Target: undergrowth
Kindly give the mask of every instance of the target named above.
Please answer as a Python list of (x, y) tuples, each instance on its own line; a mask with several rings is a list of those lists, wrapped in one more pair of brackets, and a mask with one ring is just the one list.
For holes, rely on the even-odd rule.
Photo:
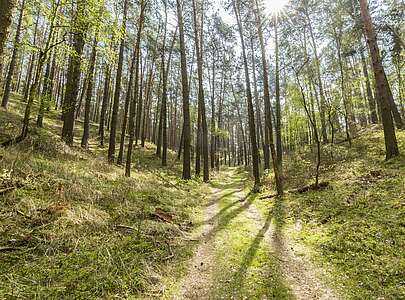
[[(6, 149), (0, 147), (0, 190), (4, 190), (0, 197), (0, 299), (54, 299), (135, 298), (161, 295), (165, 288), (161, 277), (177, 276), (182, 262), (186, 260), (192, 252), (188, 235), (204, 201), (205, 186), (196, 180), (187, 182), (180, 180), (180, 167), (175, 161), (175, 153), (170, 153), (171, 170), (160, 168), (159, 161), (154, 154), (154, 145), (148, 144), (145, 149), (137, 147), (134, 156), (134, 168), (131, 178), (123, 177), (123, 167), (106, 163), (106, 149), (98, 147), (95, 136), (91, 141), (91, 152), (75, 147), (67, 147), (55, 133), (61, 129), (57, 112), (51, 112), (46, 120), (51, 130), (33, 128), (28, 138), (20, 144)], [(0, 111), (1, 124), (7, 123), (8, 127), (2, 127), (0, 137), (4, 139), (16, 133), (22, 113), (16, 109), (18, 102), (11, 102), (11, 112)]]

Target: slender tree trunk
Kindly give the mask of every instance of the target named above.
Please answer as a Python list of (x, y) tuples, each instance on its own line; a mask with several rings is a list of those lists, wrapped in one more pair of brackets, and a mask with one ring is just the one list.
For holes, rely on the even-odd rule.
[(253, 35), (251, 37), (251, 55), (253, 70), (253, 79), (254, 97), (256, 109), (257, 127), (257, 132), (256, 130), (258, 149), (260, 145), (260, 141), (262, 142), (262, 146), (264, 154), (264, 169), (269, 169), (269, 152), (265, 145), (264, 140), (262, 124), (262, 120), (261, 113), (259, 96), (257, 87), (256, 68), (256, 60), (254, 48), (254, 44)]
[[(246, 86), (247, 102), (248, 108), (249, 130), (250, 139), (252, 154), (253, 170), (253, 174), (255, 183), (254, 190), (258, 191), (260, 187), (259, 159), (257, 144), (256, 139), (256, 134), (254, 112), (252, 98), (252, 94), (251, 90), (249, 74), (246, 52), (244, 40), (242, 23), (239, 8), (240, 4), (239, 0), (233, 0), (233, 7), (234, 11), (237, 21), (240, 38), (241, 43), (243, 60), (244, 64), (245, 78)], [(263, 75), (267, 77), (267, 74)], [(235, 2), (238, 1), (238, 3)]]
[(135, 124), (136, 106), (136, 102), (138, 97), (139, 89), (139, 85), (140, 77), (139, 79), (140, 57), (140, 51), (141, 35), (143, 27), (144, 19), (144, 14), (146, 7), (144, 0), (140, 0), (140, 14), (138, 22), (138, 26), (137, 37), (135, 47), (136, 54), (135, 75), (135, 83), (134, 92), (135, 90), (134, 97), (130, 104), (129, 127), (129, 139), (127, 153), (126, 161), (125, 176), (130, 177), (131, 175), (132, 154), (135, 135)]
[(403, 121), (400, 114), (397, 106), (394, 100), (392, 92), (387, 78), (385, 73), (384, 71), (384, 76), (386, 84), (388, 87), (388, 92), (389, 98), (388, 96), (391, 111), (392, 113), (393, 118), (397, 127), (397, 128), (402, 129), (404, 126)]
[(180, 43), (181, 65), (182, 90), (183, 100), (183, 150), (183, 173), (182, 177), (186, 180), (191, 179), (191, 169), (190, 162), (191, 158), (190, 154), (191, 134), (190, 122), (189, 101), (189, 89), (187, 69), (187, 64), (185, 44), (184, 35), (183, 20), (182, 5), (180, 4), (180, 0), (176, 0), (177, 14), (178, 19), (179, 35)]
[(12, 15), (14, 7), (16, 3), (16, 0), (1, 0), (0, 3), (0, 75), (2, 74), (3, 62), (3, 51), (6, 40), (7, 40), (8, 30), (11, 24), (12, 20)]
[[(8, 71), (4, 90), (2, 100), (1, 107), (7, 108), (8, 103), (11, 89), (11, 85), (13, 80), (18, 51), (19, 47), (21, 32), (21, 28), (24, 12), (25, 4), (25, 0), (22, 0), (16, 31), (13, 50), (11, 59)], [(1, 39), (0, 41), (0, 50), (2, 52)], [(2, 53), (0, 52), (0, 61), (2, 57)], [(0, 22), (0, 26), (2, 26), (1, 20)], [(0, 29), (0, 31), (0, 37), (2, 34)], [(2, 8), (0, 4), (0, 9)], [(1, 19), (1, 12), (0, 17)]]
[(104, 131), (106, 120), (107, 109), (109, 101), (109, 96), (110, 96), (109, 92), (110, 88), (110, 80), (111, 74), (110, 67), (107, 63), (106, 66), (104, 84), (104, 89), (102, 102), (100, 115), (99, 130), (98, 135), (99, 133), (100, 142), (100, 146), (104, 146)]
[(363, 51), (360, 51), (363, 73), (366, 85), (367, 98), (369, 107), (370, 122), (373, 124), (377, 124), (378, 122), (375, 99), (374, 99), (370, 83), (367, 65), (365, 57)]
[[(51, 59), (48, 62), (45, 73), (45, 78), (44, 76), (42, 95), (40, 100), (40, 104), (37, 119), (37, 124), (38, 128), (43, 126), (43, 121), (45, 109), (45, 105), (49, 107), (49, 103), (52, 97), (53, 79), (54, 73), (51, 67), (52, 62)], [(59, 34), (56, 34), (56, 39), (58, 35)], [(54, 60), (56, 59), (52, 59), (55, 64)], [(55, 56), (55, 54), (52, 55)]]
[[(168, 137), (167, 129), (168, 125), (167, 116), (167, 94), (168, 74), (170, 70), (170, 67), (172, 52), (176, 38), (177, 31), (177, 27), (172, 39), (168, 59), (166, 67), (165, 63), (166, 31), (167, 29), (165, 24), (165, 29), (163, 45), (162, 58), (162, 74), (163, 78), (162, 87), (162, 107), (161, 111), (162, 117), (162, 158), (161, 162), (162, 166), (167, 166)], [(167, 24), (167, 8), (165, 2), (165, 19)]]
[(305, 1), (305, 14), (308, 22), (308, 26), (311, 38), (312, 45), (314, 53), (315, 58), (316, 70), (316, 74), (319, 88), (320, 98), (320, 110), (321, 130), (322, 140), (324, 143), (328, 143), (327, 131), (326, 127), (325, 106), (325, 97), (322, 78), (321, 73), (320, 61), (318, 53), (317, 45), (315, 39), (313, 31), (312, 24), (309, 14), (307, 5), (307, 1)]
[[(163, 42), (161, 60), (162, 84), (162, 99), (160, 112), (159, 135), (159, 139), (162, 139), (161, 143), (163, 147), (161, 163), (163, 167), (167, 166), (167, 79), (168, 77), (166, 72), (165, 57), (166, 48), (167, 30), (167, 2), (164, 0), (165, 21), (163, 38)], [(160, 146), (159, 149), (160, 151)]]
[(49, 102), (50, 98), (50, 81), (52, 80), (50, 76), (51, 76), (51, 63), (49, 60), (46, 67), (46, 69), (43, 84), (43, 89), (42, 94), (40, 98), (40, 102), (37, 119), (37, 126), (39, 127), (43, 127), (43, 122), (45, 107), (46, 103)]
[(121, 84), (124, 55), (125, 41), (127, 14), (128, 4), (128, 0), (124, 0), (124, 4), (123, 19), (121, 27), (122, 32), (124, 36), (123, 37), (120, 42), (118, 62), (116, 77), (115, 86), (114, 96), (112, 108), (110, 128), (109, 144), (108, 153), (108, 160), (110, 163), (114, 162), (115, 149), (116, 141), (116, 132), (118, 123), (118, 119), (119, 101), (121, 93)]
[(34, 102), (38, 96), (38, 92), (40, 79), (42, 75), (42, 70), (47, 58), (47, 55), (50, 49), (50, 46), (54, 30), (54, 26), (57, 14), (59, 9), (60, 1), (57, 1), (52, 8), (50, 23), (50, 27), (47, 38), (45, 46), (39, 53), (38, 62), (35, 75), (33, 84), (31, 85), (27, 103), (24, 115), (23, 122), (22, 130), (20, 136), (16, 138), (16, 142), (23, 140), (27, 136), (28, 132), (30, 118), (32, 106), (33, 106)]
[(340, 74), (340, 81), (343, 104), (345, 112), (344, 117), (345, 124), (346, 138), (348, 142), (350, 147), (352, 146), (351, 135), (352, 131), (350, 130), (349, 117), (349, 110), (345, 86), (345, 81), (343, 65), (341, 51), (341, 43), (342, 35), (341, 30), (339, 33), (335, 31), (335, 38), (337, 49), (338, 59)]
[(129, 106), (131, 102), (131, 100), (133, 85), (134, 70), (136, 62), (137, 57), (137, 53), (135, 50), (132, 55), (132, 58), (130, 70), (130, 74), (128, 82), (126, 95), (125, 100), (123, 118), (121, 133), (120, 140), (120, 147), (117, 159), (117, 164), (122, 164), (123, 160), (125, 143), (125, 139), (128, 120), (128, 116)]
[[(73, 145), (74, 127), (76, 103), (77, 99), (81, 70), (81, 58), (85, 42), (84, 37), (84, 31), (82, 27), (74, 32), (73, 42), (73, 46), (75, 53), (71, 55), (67, 77), (65, 97), (63, 105), (63, 119), (62, 138), (67, 145)], [(77, 2), (77, 18), (74, 22), (75, 24), (83, 21), (80, 19), (84, 17), (84, 6), (85, 4), (82, 0)]]
[(280, 88), (280, 82), (279, 59), (279, 53), (278, 30), (278, 17), (276, 14), (274, 23), (275, 29), (275, 85), (276, 107), (276, 145), (277, 159), (278, 169), (280, 173), (280, 176), (282, 176), (282, 158), (283, 152), (282, 145), (281, 122), (281, 111)]
[(141, 77), (139, 88), (139, 97), (137, 100), (137, 105), (138, 103), (137, 110), (135, 128), (135, 145), (138, 145), (138, 141), (140, 137), (140, 129), (142, 117), (143, 107), (144, 109), (143, 89), (143, 78), (144, 70), (147, 66), (147, 62), (144, 63), (142, 69), (142, 56), (140, 56), (140, 62), (141, 70), (140, 79)]
[[(30, 87), (32, 76), (33, 71), (34, 69), (36, 53), (33, 51), (31, 51), (30, 60), (28, 70), (25, 79), (23, 95), (24, 94), (23, 98), (25, 102), (26, 101), (27, 101), (29, 94)], [(39, 21), (39, 12), (38, 12), (35, 23), (33, 35), (33, 45), (36, 45), (37, 34)], [(1, 75), (1, 71), (0, 69), (0, 73)]]
[(269, 142), (269, 146), (271, 154), (273, 168), (276, 185), (277, 193), (282, 196), (283, 190), (282, 181), (276, 159), (276, 152), (274, 144), (273, 133), (273, 126), (271, 116), (271, 110), (270, 97), (268, 77), (268, 71), (266, 54), (262, 30), (262, 25), (260, 13), (258, 4), (257, 0), (255, 0), (255, 16), (256, 26), (258, 34), (259, 40), (262, 56), (263, 80), (264, 96), (264, 101), (267, 105), (266, 106), (266, 113), (267, 117), (266, 124), (268, 134)]
[(214, 169), (215, 167), (216, 144), (216, 139), (215, 135), (216, 133), (215, 116), (215, 86), (216, 72), (215, 63), (216, 61), (214, 55), (212, 57), (212, 64), (211, 69), (212, 67), (211, 97), (211, 135), (210, 150), (211, 168)]
[(88, 76), (88, 81), (86, 97), (85, 104), (85, 113), (83, 126), (83, 134), (81, 144), (82, 148), (88, 149), (88, 142), (90, 131), (90, 114), (91, 102), (93, 93), (95, 66), (97, 55), (97, 34), (96, 34), (93, 41), (92, 51), (89, 65)]
[(378, 99), (381, 109), (381, 114), (384, 132), (386, 151), (386, 160), (388, 160), (400, 154), (399, 153), (393, 121), (391, 113), (390, 102), (390, 89), (385, 74), (377, 42), (376, 34), (372, 22), (369, 12), (367, 0), (360, 0), (360, 8), (364, 26), (364, 29), (372, 60), (378, 94)]

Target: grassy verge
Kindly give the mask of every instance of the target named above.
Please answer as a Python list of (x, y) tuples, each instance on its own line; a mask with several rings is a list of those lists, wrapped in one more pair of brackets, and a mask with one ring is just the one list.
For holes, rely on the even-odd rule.
[[(335, 146), (332, 159), (329, 153), (323, 157), (322, 181), (330, 182), (330, 188), (322, 191), (314, 191), (302, 194), (288, 194), (282, 200), (272, 199), (254, 202), (264, 215), (276, 208), (276, 219), (279, 219), (287, 234), (306, 246), (307, 251), (306, 255), (328, 272), (335, 287), (349, 299), (399, 299), (405, 297), (405, 255), (403, 250), (405, 246), (405, 157), (401, 156), (388, 162), (384, 162), (384, 145), (382, 131), (373, 129), (365, 131), (354, 142), (352, 149), (341, 146)], [(298, 187), (309, 184), (311, 176), (310, 161), (312, 157), (308, 152), (303, 152), (287, 159), (285, 174), (287, 188)], [(401, 152), (405, 153), (405, 132), (398, 130), (398, 138)], [(269, 190), (264, 193), (274, 193)]]
[[(122, 167), (106, 163), (106, 149), (98, 147), (93, 128), (93, 137), (91, 141), (91, 151), (85, 151), (77, 147), (69, 148), (62, 143), (56, 133), (60, 131), (60, 123), (57, 112), (49, 112), (44, 129), (32, 129), (29, 136), (23, 143), (6, 149), (0, 148), (0, 189), (8, 189), (0, 197), (0, 298), (51, 299), (61, 298), (78, 299), (111, 298), (117, 299), (159, 296), (165, 288), (165, 279), (179, 276), (184, 262), (191, 254), (193, 247), (187, 240), (188, 232), (192, 230), (193, 221), (198, 217), (207, 187), (196, 181), (185, 182), (179, 179), (179, 167), (175, 162), (174, 154), (170, 153), (171, 168), (161, 169), (158, 161), (154, 156), (154, 147), (148, 144), (145, 149), (137, 148), (134, 155), (134, 168), (132, 178), (124, 178)], [(22, 104), (17, 101), (12, 101), (10, 112), (0, 111), (0, 138), (4, 139), (18, 132)]]

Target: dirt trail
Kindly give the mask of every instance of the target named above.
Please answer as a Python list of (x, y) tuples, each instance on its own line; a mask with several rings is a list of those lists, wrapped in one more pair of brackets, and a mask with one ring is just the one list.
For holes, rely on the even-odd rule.
[[(281, 269), (296, 298), (300, 300), (315, 299), (320, 299), (324, 300), (329, 299), (340, 299), (331, 288), (326, 286), (319, 278), (323, 271), (318, 269), (309, 262), (296, 254), (297, 250), (301, 248), (286, 237), (284, 237), (282, 233), (277, 231), (272, 221), (264, 234), (264, 239), (268, 244), (274, 256), (279, 260)], [(252, 205), (247, 207), (246, 212), (250, 219), (257, 224), (258, 227), (263, 228), (266, 226), (266, 220), (263, 219), (260, 212)]]
[[(299, 247), (277, 230), (270, 214), (266, 220), (261, 213), (246, 199), (246, 195), (242, 192), (243, 184), (242, 179), (230, 192), (240, 199), (240, 208), (247, 217), (263, 234), (263, 240), (267, 245), (269, 249), (269, 255), (275, 257), (279, 263), (281, 271), (286, 283), (289, 285), (296, 299), (339, 299), (335, 292), (324, 284), (319, 278), (322, 276), (322, 272), (296, 253)], [(212, 295), (212, 291), (214, 287), (213, 278), (213, 274), (216, 269), (215, 260), (215, 242), (213, 237), (217, 224), (221, 221), (221, 217), (218, 213), (219, 206), (218, 203), (222, 198), (223, 189), (213, 189), (210, 201), (205, 209), (203, 225), (198, 238), (200, 243), (195, 254), (190, 263), (187, 274), (180, 283), (180, 292), (172, 299), (214, 299)]]
[(222, 190), (213, 188), (211, 198), (205, 211), (202, 229), (199, 237), (200, 243), (195, 254), (190, 263), (187, 275), (180, 284), (180, 294), (174, 299), (207, 299), (209, 295), (212, 285), (212, 281), (210, 280), (210, 276), (214, 268), (213, 253), (215, 246), (210, 236), (210, 234), (216, 223), (215, 216), (218, 211), (218, 202)]

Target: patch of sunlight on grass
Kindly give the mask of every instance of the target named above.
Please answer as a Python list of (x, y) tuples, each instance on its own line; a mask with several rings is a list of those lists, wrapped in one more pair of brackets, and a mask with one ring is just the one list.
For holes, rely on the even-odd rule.
[[(285, 208), (283, 216), (285, 224), (284, 229), (287, 235), (291, 236), (306, 247), (309, 257), (319, 266), (328, 271), (332, 284), (349, 299), (365, 298), (398, 299), (405, 297), (405, 287), (403, 283), (405, 264), (404, 250), (405, 246), (405, 228), (404, 224), (405, 208), (405, 156), (403, 155), (386, 162), (383, 133), (379, 128), (365, 129), (353, 142), (353, 147), (349, 150), (346, 145), (335, 145), (333, 158), (324, 152), (321, 180), (330, 182), (330, 188), (322, 191), (313, 191), (302, 194), (287, 194), (281, 200)], [(311, 168), (305, 168), (305, 161), (313, 155), (308, 151), (285, 157), (285, 184), (286, 188), (302, 186), (311, 182)], [(277, 200), (273, 199), (255, 200), (254, 204), (263, 213), (273, 209)], [(405, 152), (405, 131), (397, 130), (397, 137), (401, 154)], [(266, 181), (268, 185), (263, 193), (269, 194), (274, 193), (272, 178)]]
[[(92, 126), (91, 152), (77, 147), (67, 147), (59, 138), (61, 123), (58, 112), (51, 111), (45, 118), (44, 129), (31, 128), (28, 138), (20, 144), (6, 149), (0, 147), (0, 186), (16, 186), (17, 188), (2, 196), (2, 204), (0, 208), (0, 247), (8, 247), (13, 250), (0, 252), (0, 298), (50, 299), (63, 298), (75, 299), (131, 297), (138, 299), (151, 294), (158, 295), (180, 276), (186, 261), (192, 253), (194, 243), (184, 238), (193, 230), (193, 224), (198, 220), (208, 187), (198, 181), (186, 182), (178, 179), (181, 167), (175, 160), (175, 153), (169, 152), (170, 169), (160, 168), (160, 163), (154, 154), (154, 148), (148, 143), (145, 149), (135, 147), (133, 177), (125, 178), (123, 167), (106, 163), (106, 148), (97, 147), (96, 128)], [(24, 104), (14, 98), (10, 103), (9, 111), (0, 110), (0, 140), (18, 134)], [(157, 208), (172, 216), (172, 222), (165, 222), (154, 215)], [(78, 121), (77, 130), (82, 125)]]

